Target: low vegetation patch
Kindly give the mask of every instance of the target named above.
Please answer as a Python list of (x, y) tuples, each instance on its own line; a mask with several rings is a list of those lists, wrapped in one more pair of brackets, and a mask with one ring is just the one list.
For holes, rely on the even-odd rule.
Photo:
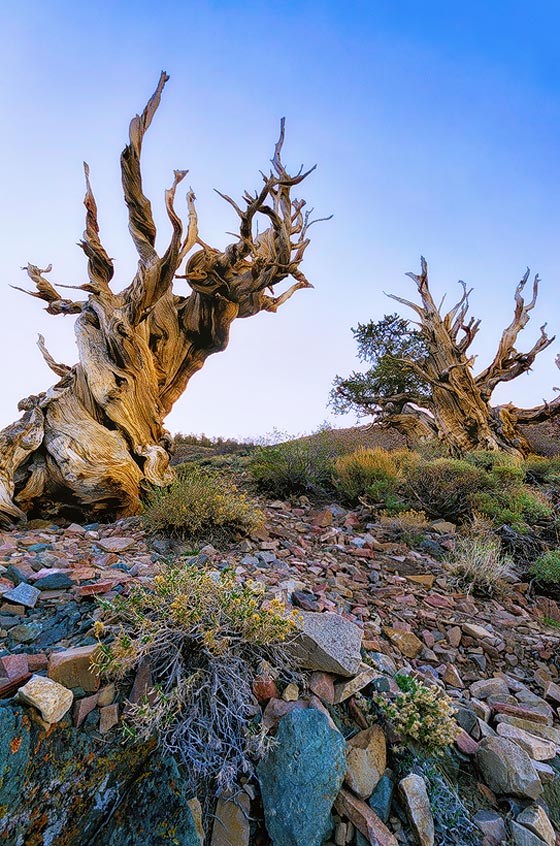
[(247, 534), (262, 524), (264, 517), (259, 508), (225, 476), (193, 464), (181, 468), (174, 482), (166, 488), (152, 488), (146, 499), (143, 515), (145, 523), (149, 531), (192, 540), (224, 540), (239, 534)]
[(534, 578), (539, 582), (556, 587), (560, 587), (560, 548), (549, 550), (540, 555), (533, 564), (530, 571)]
[(364, 498), (369, 502), (390, 507), (398, 503), (397, 492), (405, 470), (410, 468), (414, 461), (415, 454), (406, 450), (390, 452), (380, 448), (371, 449), (361, 448), (353, 452), (338, 458), (333, 469), (335, 486), (347, 502), (355, 503)]
[(128, 598), (101, 603), (112, 623), (120, 626), (114, 640), (100, 645), (99, 669), (106, 677), (118, 680), (131, 677), (140, 664), (149, 663), (155, 685), (144, 701), (128, 706), (128, 733), (139, 739), (157, 738), (164, 751), (180, 758), (194, 793), (197, 788), (232, 789), (240, 775), (253, 772), (253, 760), (265, 750), (266, 739), (259, 726), (253, 725), (252, 681), (262, 661), (290, 675), (290, 642), (295, 630), (295, 619), (277, 599), (264, 606), (260, 585), (249, 582), (240, 587), (231, 572), (216, 574), (188, 565), (180, 567), (170, 565), (163, 568), (150, 586), (134, 585)]
[(489, 532), (477, 531), (472, 531), (464, 535), (458, 537), (455, 551), (449, 555), (447, 562), (449, 571), (456, 579), (461, 587), (468, 593), (472, 591), (488, 595), (492, 595), (502, 589), (504, 576), (514, 563), (511, 558), (502, 554), (501, 540)]
[(540, 478), (554, 479), (555, 459), (536, 460), (529, 465), (534, 468), (529, 474), (526, 463), (499, 452), (479, 451), (468, 454), (462, 459), (443, 457), (431, 457), (429, 450), (422, 453), (408, 450), (388, 451), (380, 448), (366, 449), (362, 448), (338, 458), (333, 464), (333, 483), (335, 488), (346, 501), (353, 504), (359, 502), (366, 503), (390, 515), (413, 511), (422, 512), (429, 519), (445, 519), (457, 524), (469, 523), (478, 514), (497, 527), (507, 525), (520, 534), (527, 533), (531, 527), (543, 527), (553, 521), (554, 511), (550, 488), (539, 488), (535, 468), (539, 468)]
[(399, 673), (394, 677), (400, 691), (391, 699), (385, 694), (378, 695), (376, 703), (405, 745), (431, 756), (441, 755), (455, 739), (460, 731), (454, 719), (455, 710), (450, 699), (439, 687), (425, 684), (408, 675)]
[(548, 457), (536, 455), (531, 455), (526, 458), (523, 463), (523, 467), (525, 475), (525, 480), (531, 484), (545, 484), (560, 489), (560, 456), (552, 457)]
[(461, 522), (471, 515), (472, 499), (478, 492), (488, 486), (487, 474), (481, 469), (463, 460), (447, 458), (438, 458), (433, 461), (420, 463), (404, 480), (402, 490), (405, 501), (424, 511), (430, 519), (442, 518), (455, 523)]
[(257, 447), (253, 453), (248, 467), (258, 488), (276, 497), (283, 498), (300, 494), (323, 494), (333, 489), (332, 477), (333, 465), (338, 452), (337, 448), (328, 437), (316, 436), (312, 439), (301, 439), (288, 441), (274, 445)]

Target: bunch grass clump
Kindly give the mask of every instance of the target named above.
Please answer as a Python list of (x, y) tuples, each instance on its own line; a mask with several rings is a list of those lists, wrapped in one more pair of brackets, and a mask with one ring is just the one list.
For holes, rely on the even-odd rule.
[(384, 530), (392, 536), (412, 546), (421, 541), (429, 527), (429, 523), (424, 512), (411, 509), (394, 514), (387, 511), (383, 511), (380, 516), (380, 523)]
[(511, 557), (502, 554), (501, 543), (500, 539), (493, 534), (489, 528), (485, 531), (477, 530), (475, 523), (475, 527), (465, 534), (458, 537), (455, 550), (448, 556), (447, 565), (449, 571), (459, 584), (467, 593), (471, 591), (489, 595), (493, 595), (503, 589), (504, 577), (513, 564)]
[(258, 507), (226, 477), (193, 464), (189, 464), (180, 469), (176, 479), (166, 488), (152, 488), (148, 494), (144, 505), (143, 518), (149, 531), (190, 540), (223, 540), (253, 531), (263, 523), (264, 516)]
[(403, 744), (432, 756), (442, 755), (459, 734), (460, 730), (454, 718), (455, 710), (450, 699), (441, 689), (434, 685), (429, 686), (408, 675), (398, 673), (394, 678), (400, 690), (392, 700), (383, 695), (378, 695), (377, 704), (402, 740)]
[(176, 757), (185, 766), (190, 788), (195, 792), (198, 788), (233, 789), (240, 775), (253, 772), (253, 761), (266, 749), (266, 737), (259, 726), (254, 725), (252, 681), (262, 661), (291, 677), (291, 642), (297, 625), (294, 614), (288, 614), (280, 600), (263, 601), (263, 588), (257, 583), (238, 584), (230, 571), (219, 574), (188, 565), (182, 566), (165, 565), (150, 585), (135, 585), (127, 598), (118, 597), (101, 605), (119, 629), (112, 643), (100, 643), (99, 672), (114, 680), (129, 679), (140, 665), (150, 665), (154, 687), (144, 700), (128, 707), (128, 733), (141, 741), (156, 737), (163, 751)]

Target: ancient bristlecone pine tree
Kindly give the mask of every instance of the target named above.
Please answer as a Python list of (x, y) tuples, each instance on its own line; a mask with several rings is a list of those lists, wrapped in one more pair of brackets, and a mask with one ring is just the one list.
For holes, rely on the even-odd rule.
[[(171, 240), (162, 256), (155, 250), (156, 232), (150, 202), (143, 193), (140, 163), (142, 141), (158, 106), (168, 76), (162, 72), (156, 91), (141, 114), (130, 122), (129, 142), (121, 155), (122, 184), (129, 217), (129, 229), (139, 257), (137, 273), (129, 286), (119, 294), (112, 290), (113, 265), (100, 240), (96, 205), (86, 164), (86, 226), (81, 246), (88, 258), (88, 283), (75, 287), (87, 293), (87, 299), (75, 301), (63, 297), (45, 277), (52, 267), (41, 270), (30, 263), (26, 269), (37, 290), (26, 292), (48, 303), (47, 311), (54, 315), (77, 315), (75, 329), (79, 360), (73, 367), (55, 362), (39, 337), (40, 352), (60, 380), (46, 392), (19, 402), (23, 417), (0, 433), (0, 519), (4, 522), (23, 521), (28, 513), (42, 513), (66, 503), (87, 513), (129, 515), (139, 511), (141, 490), (147, 484), (166, 486), (174, 476), (169, 464), (171, 440), (162, 422), (209, 355), (226, 349), (232, 321), (265, 311), (274, 312), (298, 290), (312, 287), (299, 268), (307, 245), (311, 222), (303, 200), (292, 199), (291, 192), (311, 171), (288, 175), (280, 157), (285, 134), (283, 121), (269, 172), (259, 192), (244, 194), (242, 207), (223, 194), (240, 218), (239, 235), (224, 251), (210, 247), (199, 238), (193, 191), (187, 193), (188, 221), (186, 232), (174, 206), (176, 192), (187, 171), (175, 171), (172, 187), (165, 192), (165, 205), (172, 228)], [(276, 285), (291, 276), (294, 283), (276, 297), (273, 291)], [(263, 215), (268, 225), (257, 235), (256, 216)], [(190, 293), (174, 293), (174, 279), (182, 287)]]
[[(407, 334), (411, 337), (410, 354), (389, 361), (393, 382), (378, 376), (380, 355), (374, 355), (378, 368), (366, 374), (353, 374), (347, 378), (337, 378), (332, 395), (336, 409), (343, 411), (353, 408), (374, 417), (377, 422), (398, 428), (413, 439), (437, 436), (452, 453), (459, 455), (472, 450), (502, 450), (514, 455), (523, 456), (533, 451), (523, 431), (527, 425), (547, 421), (560, 413), (560, 396), (535, 408), (523, 409), (510, 404), (492, 406), (490, 400), (497, 385), (514, 379), (530, 370), (538, 354), (550, 346), (555, 339), (546, 334), (546, 324), (540, 328), (540, 336), (528, 353), (517, 352), (516, 345), (519, 334), (527, 324), (537, 300), (539, 277), (534, 277), (531, 300), (526, 302), (522, 294), (529, 279), (528, 269), (516, 288), (514, 314), (510, 324), (503, 332), (493, 361), (479, 373), (475, 373), (475, 357), (470, 354), (470, 348), (480, 326), (480, 321), (468, 316), (470, 292), (464, 284), (461, 299), (447, 313), (435, 304), (429, 288), (427, 262), (421, 258), (421, 274), (407, 274), (416, 284), (420, 299), (419, 304), (390, 294), (394, 299), (412, 309), (417, 315), (416, 328)], [(355, 334), (363, 343), (374, 324), (359, 326)], [(392, 316), (384, 318), (387, 324), (406, 323)], [(386, 388), (397, 383), (403, 386), (397, 393)], [(394, 380), (398, 369), (402, 375)], [(560, 355), (555, 361), (560, 368)], [(382, 389), (376, 393), (372, 385)]]

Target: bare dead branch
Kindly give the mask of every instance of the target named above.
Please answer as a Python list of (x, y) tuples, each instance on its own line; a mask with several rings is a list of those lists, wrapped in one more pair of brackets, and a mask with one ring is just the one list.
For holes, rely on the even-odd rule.
[(29, 291), (17, 286), (10, 286), (15, 289), (34, 297), (42, 300), (48, 303), (47, 312), (54, 315), (61, 314), (77, 314), (82, 311), (84, 302), (76, 302), (62, 297), (58, 292), (43, 275), (52, 271), (52, 265), (48, 265), (46, 269), (41, 269), (29, 263), (22, 269), (26, 271), (28, 275), (37, 287), (37, 291)]
[(46, 348), (44, 336), (39, 333), (37, 344), (46, 363), (53, 372), (59, 376), (64, 376), (72, 372), (72, 368), (68, 365), (56, 362)]
[(90, 281), (89, 290), (93, 293), (102, 294), (112, 300), (114, 299), (109, 287), (114, 271), (113, 264), (101, 243), (99, 236), (99, 227), (97, 217), (97, 207), (90, 182), (88, 165), (85, 161), (83, 165), (86, 184), (86, 193), (84, 199), (84, 204), (86, 208), (86, 228), (80, 245), (88, 258), (88, 270)]
[(545, 332), (546, 323), (541, 328), (539, 338), (528, 353), (520, 353), (514, 348), (519, 334), (525, 327), (529, 321), (530, 317), (529, 313), (535, 306), (538, 294), (539, 279), (538, 274), (534, 277), (532, 293), (532, 297), (529, 303), (525, 303), (522, 294), (524, 288), (528, 280), (530, 272), (528, 268), (515, 290), (515, 306), (513, 319), (502, 335), (497, 352), (491, 364), (481, 373), (476, 378), (476, 384), (484, 397), (489, 398), (497, 385), (501, 382), (509, 381), (530, 370), (537, 355), (553, 343), (555, 336), (549, 338)]

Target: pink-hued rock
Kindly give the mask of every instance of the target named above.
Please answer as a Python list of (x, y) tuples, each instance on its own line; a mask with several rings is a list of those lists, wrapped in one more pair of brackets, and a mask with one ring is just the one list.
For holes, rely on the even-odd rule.
[(0, 658), (0, 664), (4, 671), (4, 674), (7, 679), (11, 680), (19, 676), (22, 676), (29, 672), (28, 659), (25, 654), (13, 654)]
[(60, 652), (52, 653), (49, 658), (48, 671), (49, 677), (69, 688), (81, 688), (87, 692), (94, 692), (98, 690), (100, 683), (99, 673), (92, 667), (92, 662), (99, 650), (98, 644), (89, 646), (77, 647)]
[(323, 701), (330, 705), (334, 705), (334, 680), (335, 676), (332, 674), (318, 671), (314, 671), (311, 675), (309, 683), (309, 689)]
[(81, 698), (74, 703), (73, 712), (73, 722), (75, 727), (78, 728), (82, 725), (86, 718), (96, 706), (98, 701), (98, 694), (93, 694), (92, 696)]
[(106, 593), (113, 589), (119, 582), (119, 580), (112, 579), (108, 580), (99, 581), (89, 585), (82, 585), (76, 588), (76, 593), (80, 596), (87, 596)]
[(120, 553), (126, 551), (137, 543), (137, 539), (128, 537), (114, 537), (103, 538), (96, 541), (97, 545), (102, 548), (105, 552), (112, 553)]
[(399, 846), (394, 836), (379, 818), (369, 807), (365, 802), (352, 795), (349, 791), (343, 788), (338, 795), (334, 803), (334, 808), (339, 815), (350, 820), (362, 835), (374, 846)]
[(287, 702), (281, 699), (270, 699), (263, 713), (263, 724), (267, 730), (275, 728), (283, 717), (294, 709), (304, 709), (308, 707), (308, 703), (302, 700), (292, 701)]
[(279, 698), (279, 693), (275, 681), (271, 676), (265, 675), (255, 677), (252, 686), (253, 693), (260, 705), (264, 704), (273, 698)]

